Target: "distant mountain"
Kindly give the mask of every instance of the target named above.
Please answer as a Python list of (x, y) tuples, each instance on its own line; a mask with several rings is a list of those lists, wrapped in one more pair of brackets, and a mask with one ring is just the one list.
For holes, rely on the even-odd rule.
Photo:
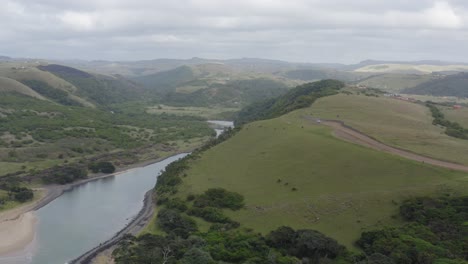
[(146, 88), (156, 90), (162, 92), (168, 92), (172, 90), (181, 84), (187, 82), (191, 81), (195, 79), (195, 74), (189, 66), (180, 66), (180, 67), (170, 70), (133, 78), (133, 80), (141, 84)]
[(459, 74), (450, 75), (443, 78), (424, 83), (415, 87), (406, 89), (402, 91), (403, 93), (423, 95), (445, 96), (468, 97), (468, 73), (457, 73)]
[(13, 59), (7, 56), (0, 56), (0, 61), (9, 61)]

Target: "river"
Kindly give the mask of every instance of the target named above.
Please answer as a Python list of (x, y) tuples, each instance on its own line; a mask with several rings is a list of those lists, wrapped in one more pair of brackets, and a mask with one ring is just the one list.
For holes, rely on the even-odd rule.
[[(189, 154), (185, 153), (173, 156), (159, 162), (144, 167), (133, 169), (121, 174), (92, 181), (75, 187), (40, 209), (35, 213), (38, 219), (36, 236), (33, 243), (21, 253), (8, 259), (7, 263), (30, 264), (63, 264), (79, 256), (90, 249), (109, 239), (116, 233), (127, 225), (143, 206), (143, 199), (146, 192), (155, 185), (158, 175), (170, 163)], [(222, 127), (232, 127), (232, 122), (218, 121), (210, 121), (218, 136), (223, 131)]]

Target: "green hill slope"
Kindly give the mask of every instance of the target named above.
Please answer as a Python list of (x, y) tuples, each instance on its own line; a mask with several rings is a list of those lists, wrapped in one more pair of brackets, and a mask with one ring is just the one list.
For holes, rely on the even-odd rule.
[(446, 135), (443, 129), (432, 124), (433, 119), (428, 108), (422, 104), (418, 104), (392, 98), (382, 97), (376, 97), (360, 95), (348, 95), (341, 94), (323, 98), (316, 101), (309, 110), (313, 116), (325, 119), (338, 119), (345, 122), (346, 124), (367, 134), (387, 144), (427, 156), (458, 163), (468, 165), (468, 140), (457, 139)]
[(9, 78), (1, 77), (0, 78), (0, 92), (5, 93), (9, 93), (14, 92), (33, 97), (38, 99), (45, 100), (45, 98), (41, 95), (29, 87), (15, 80)]
[(407, 197), (459, 190), (466, 192), (467, 183), (465, 174), (429, 166), (359, 146), (336, 139), (328, 128), (308, 122), (302, 117), (310, 113), (311, 109), (302, 109), (275, 119), (251, 123), (244, 126), (240, 132), (230, 139), (202, 154), (200, 158), (191, 163), (177, 195), (184, 199), (190, 194), (199, 194), (209, 188), (220, 187), (245, 195), (246, 209), (234, 212), (226, 212), (232, 219), (239, 221), (241, 225), (265, 233), (283, 225), (288, 225), (295, 228), (307, 228), (316, 229), (351, 248), (362, 231), (378, 228), (383, 225), (398, 225), (399, 221), (391, 217), (398, 213), (398, 203)]
[(415, 87), (403, 90), (403, 93), (424, 95), (445, 96), (468, 97), (468, 73), (460, 73), (458, 74), (450, 75), (444, 78), (421, 84)]

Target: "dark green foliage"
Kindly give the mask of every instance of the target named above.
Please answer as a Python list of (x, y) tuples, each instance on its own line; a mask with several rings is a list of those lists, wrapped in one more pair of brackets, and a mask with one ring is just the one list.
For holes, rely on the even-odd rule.
[(196, 197), (194, 201), (194, 207), (207, 207), (228, 208), (234, 210), (240, 210), (244, 205), (244, 200), (243, 196), (239, 194), (234, 192), (230, 192), (222, 188), (211, 188), (206, 191), (202, 194)]
[(9, 190), (14, 199), (15, 200), (22, 203), (27, 201), (32, 200), (32, 199), (34, 195), (32, 190), (28, 188), (24, 187), (14, 187)]
[(182, 215), (179, 211), (170, 209), (164, 209), (166, 208), (160, 210), (157, 216), (158, 220), (157, 222), (160, 228), (167, 233), (182, 237), (183, 238), (187, 238), (191, 232), (197, 231), (197, 227), (196, 223), (192, 218)]
[(202, 250), (198, 248), (192, 248), (186, 252), (183, 257), (180, 261), (181, 264), (212, 264), (216, 263), (208, 252)]
[(439, 125), (445, 127), (446, 129), (445, 133), (450, 136), (457, 138), (464, 139), (468, 139), (468, 129), (466, 129), (456, 122), (452, 122), (446, 119), (445, 118), (444, 114), (439, 110), (435, 104), (431, 102), (427, 102), (426, 105), (430, 110), (434, 119), (433, 122), (434, 125)]
[(21, 203), (29, 201), (33, 199), (34, 193), (32, 189), (25, 187), (21, 186), (21, 180), (19, 177), (11, 176), (6, 176), (0, 179), (0, 190), (7, 191), (9, 196), (1, 199), (0, 204), (0, 208), (6, 201), (16, 201)]
[(232, 221), (230, 218), (224, 215), (221, 209), (211, 207), (207, 207), (201, 208), (196, 207), (189, 209), (187, 213), (190, 215), (196, 216), (201, 218), (205, 220), (206, 221), (214, 223), (231, 223)]
[(78, 88), (78, 94), (88, 98), (90, 100), (95, 102), (101, 106), (116, 103), (127, 102), (125, 101), (142, 99), (145, 91), (137, 85), (125, 79), (118, 77), (113, 77), (94, 75), (70, 67), (53, 64), (37, 67), (43, 71), (47, 71), (69, 82)]
[(468, 261), (468, 226), (466, 222), (468, 218), (468, 196), (452, 198), (447, 197), (435, 198), (416, 198), (404, 202), (400, 208), (400, 213), (403, 218), (411, 223), (399, 228), (386, 228), (381, 230), (366, 232), (363, 233), (357, 243), (368, 255), (379, 254), (387, 256), (397, 263), (422, 263), (445, 262), (446, 259), (461, 260)]
[(165, 204), (166, 208), (171, 209), (177, 210), (181, 212), (185, 212), (188, 208), (185, 202), (183, 201), (179, 198), (175, 198), (168, 200)]
[(88, 167), (93, 173), (99, 173), (97, 172), (107, 173), (111, 173), (115, 172), (115, 166), (110, 162), (104, 161), (100, 161), (102, 162), (93, 163), (89, 164)]
[(266, 240), (269, 245), (276, 248), (282, 252), (301, 258), (308, 258), (317, 261), (322, 258), (329, 258), (333, 259), (345, 253), (345, 248), (337, 243), (334, 239), (329, 238), (317, 231), (313, 230), (299, 230), (295, 231), (288, 227), (281, 227), (267, 235)]
[(46, 183), (51, 184), (49, 183), (65, 184), (73, 182), (77, 180), (83, 179), (87, 178), (87, 170), (81, 166), (75, 165), (71, 165), (67, 166), (61, 166), (63, 167), (57, 166), (52, 168), (46, 171), (46, 175), (41, 178)]
[(59, 103), (64, 105), (75, 106), (82, 106), (79, 102), (75, 101), (70, 98), (68, 93), (62, 90), (57, 89), (50, 86), (46, 83), (41, 81), (35, 80), (23, 80), (22, 83), (29, 87), (38, 93)]
[(188, 156), (166, 166), (165, 170), (158, 178), (155, 189), (158, 196), (158, 203), (162, 203), (165, 199), (167, 195), (177, 193), (177, 186), (182, 182), (181, 175), (183, 171), (188, 168), (187, 161), (189, 157)]
[(264, 101), (259, 103), (255, 103), (241, 110), (235, 122), (236, 126), (239, 125), (257, 120), (269, 119), (283, 115), (297, 109), (310, 106), (316, 99), (326, 96), (336, 94), (336, 92), (345, 86), (342, 82), (334, 80), (324, 80), (318, 82), (305, 84), (298, 86), (282, 96)]
[(468, 73), (459, 73), (457, 74), (449, 75), (445, 77), (428, 82), (422, 84), (412, 88), (408, 88), (402, 91), (402, 93), (413, 94), (427, 95), (440, 96), (449, 96), (464, 97), (468, 97)]

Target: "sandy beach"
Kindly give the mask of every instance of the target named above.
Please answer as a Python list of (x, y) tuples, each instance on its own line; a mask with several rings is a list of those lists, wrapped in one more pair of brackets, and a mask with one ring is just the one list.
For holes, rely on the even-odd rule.
[(37, 220), (34, 212), (27, 212), (22, 214), (16, 218), (11, 220), (5, 220), (0, 223), (0, 256), (6, 254), (22, 250), (26, 246), (33, 241), (35, 234), (35, 227)]

